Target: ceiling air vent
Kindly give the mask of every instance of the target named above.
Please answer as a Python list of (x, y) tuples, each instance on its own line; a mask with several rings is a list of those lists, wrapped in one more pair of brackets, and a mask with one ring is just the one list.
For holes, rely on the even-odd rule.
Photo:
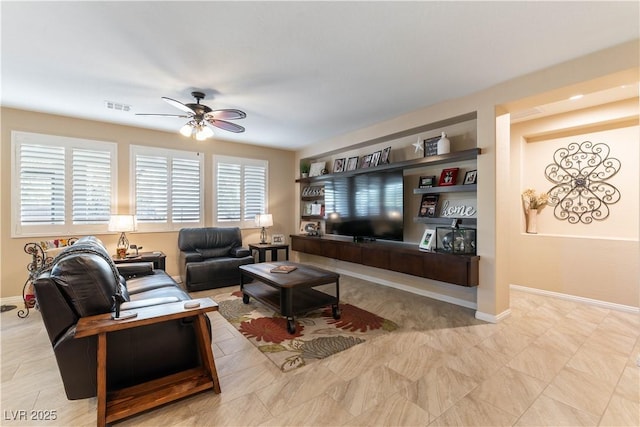
[(127, 112), (131, 111), (131, 106), (126, 104), (114, 102), (112, 101), (105, 101), (105, 106), (107, 109), (125, 112)]

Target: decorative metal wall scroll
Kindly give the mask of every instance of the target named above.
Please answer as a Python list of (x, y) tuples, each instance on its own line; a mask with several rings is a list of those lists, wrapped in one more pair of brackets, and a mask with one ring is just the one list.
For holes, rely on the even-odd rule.
[(557, 149), (553, 156), (554, 162), (545, 168), (545, 177), (556, 185), (549, 190), (549, 205), (554, 207), (554, 216), (561, 220), (566, 220), (572, 224), (580, 223), (589, 224), (595, 220), (600, 221), (605, 220), (609, 215), (609, 205), (616, 203), (621, 199), (620, 191), (615, 187), (606, 181), (615, 175), (620, 169), (621, 163), (618, 159), (609, 157), (610, 147), (603, 143), (594, 143), (590, 141), (585, 141), (581, 143), (571, 143), (565, 148)]

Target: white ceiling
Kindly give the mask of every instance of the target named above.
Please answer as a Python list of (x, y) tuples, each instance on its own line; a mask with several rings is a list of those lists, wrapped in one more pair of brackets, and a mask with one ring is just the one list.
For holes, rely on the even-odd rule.
[[(213, 108), (237, 108), (247, 112), (247, 118), (238, 122), (248, 130), (240, 135), (216, 130), (217, 138), (247, 143), (295, 149), (380, 122), (447, 99), (464, 96), (512, 78), (639, 37), (639, 2), (237, 2), (55, 2), (1, 1), (1, 105), (24, 109), (175, 132), (184, 124), (185, 119), (136, 116), (135, 112), (172, 114), (180, 112), (161, 100), (162, 95), (188, 103), (193, 89), (206, 92), (204, 103)], [(105, 109), (105, 100), (132, 106), (130, 113)]]

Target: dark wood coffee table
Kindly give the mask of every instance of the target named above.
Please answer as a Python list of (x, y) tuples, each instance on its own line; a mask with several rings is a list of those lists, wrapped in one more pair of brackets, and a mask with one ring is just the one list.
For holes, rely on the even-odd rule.
[[(244, 265), (240, 266), (240, 283), (244, 303), (248, 304), (251, 297), (280, 312), (281, 315), (287, 319), (287, 329), (289, 333), (294, 334), (296, 329), (294, 315), (330, 305), (332, 306), (332, 314), (335, 319), (340, 319), (339, 298), (339, 274), (319, 268), (313, 266), (290, 262), (270, 262)], [(326, 293), (313, 288), (322, 285), (335, 283), (335, 297)], [(298, 268), (288, 273), (272, 273), (271, 269), (280, 265), (291, 265)], [(248, 284), (248, 278), (256, 280)]]

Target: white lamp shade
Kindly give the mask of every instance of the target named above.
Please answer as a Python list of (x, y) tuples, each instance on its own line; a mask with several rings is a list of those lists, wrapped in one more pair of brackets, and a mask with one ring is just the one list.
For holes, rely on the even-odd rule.
[(255, 217), (255, 222), (256, 226), (261, 227), (271, 227), (273, 224), (273, 219), (271, 214), (257, 214)]
[(180, 134), (181, 134), (186, 137), (190, 137), (192, 135), (193, 129), (192, 125), (190, 123), (186, 123), (180, 130)]
[(111, 215), (110, 220), (108, 226), (108, 231), (121, 232), (130, 232), (136, 230), (136, 219), (134, 215)]

